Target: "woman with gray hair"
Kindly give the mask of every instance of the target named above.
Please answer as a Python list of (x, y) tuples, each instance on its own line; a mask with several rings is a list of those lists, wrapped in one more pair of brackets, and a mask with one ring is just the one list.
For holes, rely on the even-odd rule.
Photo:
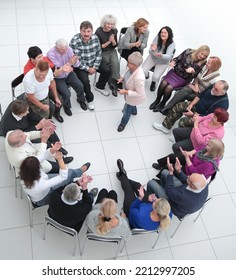
[(136, 106), (146, 101), (145, 84), (145, 76), (141, 65), (143, 61), (143, 58), (140, 52), (134, 52), (128, 56), (128, 71), (124, 75), (124, 76), (118, 79), (118, 83), (123, 82), (123, 89), (118, 89), (119, 94), (124, 95), (126, 101), (123, 110), (123, 116), (120, 124), (118, 128), (118, 132), (123, 131), (129, 120), (131, 115), (137, 115), (137, 108)]
[(113, 96), (117, 96), (117, 92), (116, 90), (112, 85), (112, 81), (116, 80), (121, 77), (120, 76), (120, 66), (116, 49), (117, 43), (117, 35), (118, 31), (116, 27), (117, 20), (116, 19), (113, 15), (108, 14), (108, 15), (103, 16), (100, 26), (96, 31), (95, 33), (99, 39), (101, 45), (102, 51), (102, 59), (101, 64), (103, 64), (108, 68), (111, 70), (111, 74), (110, 79), (108, 82), (109, 86), (112, 91)]

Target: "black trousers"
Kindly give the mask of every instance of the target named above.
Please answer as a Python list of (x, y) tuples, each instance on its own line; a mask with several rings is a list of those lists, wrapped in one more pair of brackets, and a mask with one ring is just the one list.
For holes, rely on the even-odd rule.
[(116, 203), (118, 202), (117, 197), (117, 193), (113, 190), (109, 191), (104, 188), (101, 190), (100, 190), (96, 201), (95, 204), (100, 203), (102, 202), (104, 198), (108, 198), (113, 199)]

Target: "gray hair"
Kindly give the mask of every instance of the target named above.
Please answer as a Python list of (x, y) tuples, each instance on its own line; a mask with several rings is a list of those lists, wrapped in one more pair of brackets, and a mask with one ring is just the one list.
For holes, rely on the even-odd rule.
[(72, 183), (68, 184), (65, 188), (63, 192), (65, 200), (68, 202), (72, 202), (76, 201), (79, 197), (80, 195), (80, 191), (81, 193), (80, 189), (76, 183)]
[(106, 23), (111, 23), (113, 24), (113, 28), (111, 29), (115, 29), (117, 24), (117, 20), (116, 17), (110, 14), (106, 15), (104, 15), (101, 20), (100, 26), (103, 28)]
[(68, 45), (68, 43), (65, 39), (61, 38), (57, 40), (56, 41), (55, 43), (56, 47), (67, 47)]
[(224, 92), (227, 92), (229, 88), (229, 87), (228, 83), (224, 80), (220, 80), (217, 82), (221, 82), (222, 83), (224, 87), (223, 88)]
[(140, 52), (135, 52), (131, 53), (128, 57), (128, 61), (133, 64), (137, 66), (140, 66), (142, 64), (143, 60), (143, 58)]

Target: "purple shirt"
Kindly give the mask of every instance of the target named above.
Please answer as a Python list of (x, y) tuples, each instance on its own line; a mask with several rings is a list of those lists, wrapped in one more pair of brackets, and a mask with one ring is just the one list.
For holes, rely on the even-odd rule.
[[(61, 67), (69, 62), (69, 61), (74, 55), (72, 48), (69, 45), (66, 52), (67, 53), (61, 54), (59, 53), (55, 46), (50, 50), (48, 51), (47, 56), (53, 63), (55, 66), (56, 67)], [(62, 79), (60, 78), (65, 78), (67, 77), (69, 73), (63, 72), (62, 74), (56, 77), (57, 78)], [(80, 61), (78, 59), (77, 62), (74, 64), (73, 64), (74, 67), (78, 67), (80, 65)]]

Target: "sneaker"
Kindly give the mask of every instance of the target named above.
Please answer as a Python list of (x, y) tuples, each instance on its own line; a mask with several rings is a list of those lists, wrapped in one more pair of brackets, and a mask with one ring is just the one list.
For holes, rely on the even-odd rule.
[(98, 188), (92, 188), (89, 193), (94, 197), (96, 197), (98, 193)]
[(156, 123), (154, 121), (153, 126), (154, 128), (158, 130), (160, 130), (164, 133), (167, 134), (171, 131), (169, 129), (165, 128), (162, 124)]
[(88, 102), (87, 106), (89, 110), (94, 110), (95, 108), (94, 103), (92, 102)]
[(111, 94), (104, 88), (105, 89), (100, 89), (95, 86), (94, 85), (95, 90), (96, 90), (101, 93), (101, 94), (105, 96), (109, 96)]
[(171, 134), (168, 139), (170, 139), (168, 140), (174, 143), (176, 142), (175, 138), (173, 134)]

